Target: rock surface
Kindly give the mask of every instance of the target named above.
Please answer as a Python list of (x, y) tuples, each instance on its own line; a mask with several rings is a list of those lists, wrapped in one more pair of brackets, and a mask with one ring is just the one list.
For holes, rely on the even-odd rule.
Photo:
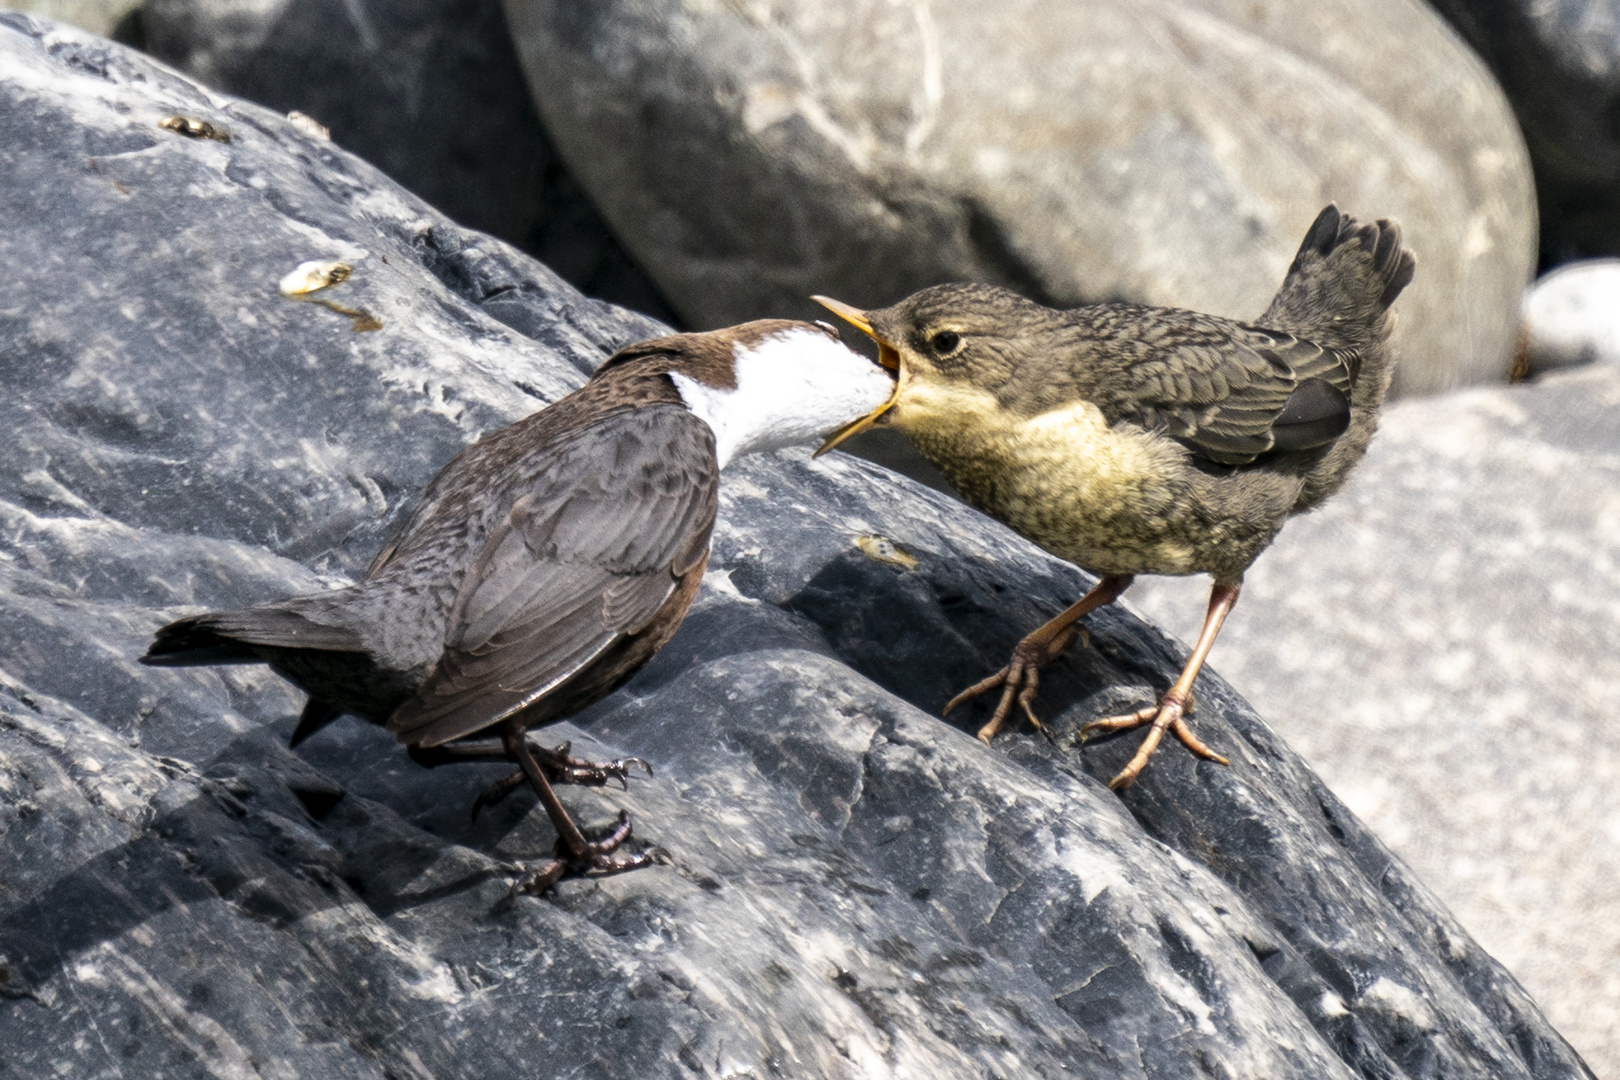
[(1535, 169), (1542, 224), (1541, 250), (1544, 266), (1583, 257), (1620, 254), (1620, 0), (1429, 0), (1489, 63), (1512, 103), (1523, 130)]
[[(1514, 970), (1599, 1076), (1620, 1076), (1620, 735), (1612, 705), (1620, 694), (1620, 366), (1600, 365), (1515, 385), (1396, 405), (1347, 488), (1319, 512), (1291, 523), (1255, 565), (1212, 658), (1215, 664), (1311, 762), (1335, 792), (1409, 862), (1492, 954)], [(1149, 578), (1127, 596), (1162, 625), (1193, 635), (1205, 603), (1203, 584)]]
[(61, 21), (103, 36), (113, 36), (140, 6), (140, 0), (9, 0), (5, 7)]
[(1397, 395), (1505, 378), (1514, 355), (1517, 297), (1534, 269), (1535, 213), (1528, 162), (1509, 108), (1483, 66), (1430, 10), (1407, 0), (1296, 0), (1290, 3), (1183, 0), (1145, 6), (1126, 0), (894, 3), (884, 0), (736, 4), (643, 0), (505, 0), (516, 41), (549, 131), (604, 215), (692, 326), (722, 325), (766, 311), (811, 311), (802, 298), (819, 291), (862, 306), (882, 305), (939, 280), (987, 280), (1060, 304), (1124, 298), (1253, 319), (1267, 306), (1309, 222), (1330, 199), (1359, 217), (1397, 216), (1422, 262), (1395, 333), (1407, 362), (1396, 382)]
[[(850, 459), (763, 458), (729, 476), (710, 581), (681, 634), (627, 690), (550, 733), (594, 754), (644, 753), (660, 773), (621, 792), (570, 791), (564, 797), (589, 822), (627, 806), (673, 864), (501, 904), (514, 862), (548, 850), (544, 816), (516, 797), (471, 825), (469, 802), (497, 769), (419, 769), (379, 729), (345, 721), (287, 752), (300, 696), (258, 668), (151, 670), (133, 663), (153, 628), (180, 612), (314, 589), (355, 574), (436, 466), (467, 440), (573, 387), (616, 344), (655, 327), (580, 296), (505, 245), (461, 231), (364, 164), (259, 108), (211, 94), (137, 55), (75, 32), (6, 14), (0, 33), (0, 260), (29, 268), (0, 299), (0, 426), (0, 719), (0, 1076), (428, 1077), (585, 1076), (1590, 1077), (1520, 988), (1229, 689), (1213, 675), (1200, 682), (1200, 731), (1235, 762), (1226, 770), (1168, 753), (1121, 799), (1102, 786), (1131, 746), (1067, 747), (1078, 721), (1164, 685), (1181, 658), (1163, 636), (1120, 611), (1094, 621), (1095, 645), (1051, 672), (1058, 746), (1021, 735), (989, 751), (932, 714), (945, 694), (1084, 587), (1082, 576), (951, 501)], [(344, 257), (356, 270), (329, 298), (373, 320), (278, 297), (273, 283), (299, 261)], [(175, 112), (229, 131), (232, 141), (191, 140), (157, 126)], [(870, 557), (852, 538), (882, 534), (919, 560), (910, 568)]]
[(497, 0), (148, 0), (130, 27), (132, 42), (211, 87), (285, 112), (299, 110), (328, 127), (335, 142), (378, 167), (460, 224), (505, 239), (539, 258), (584, 292), (667, 320), (672, 314), (656, 287), (623, 251), (551, 145), (532, 103)]
[(1527, 291), (1523, 305), (1524, 360), (1533, 375), (1589, 363), (1620, 363), (1620, 259), (1599, 259), (1567, 264), (1541, 278)]

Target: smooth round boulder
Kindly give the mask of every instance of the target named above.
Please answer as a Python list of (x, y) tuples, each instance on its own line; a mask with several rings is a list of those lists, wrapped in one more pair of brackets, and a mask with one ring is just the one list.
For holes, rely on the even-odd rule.
[(550, 133), (604, 215), (690, 324), (714, 327), (763, 313), (810, 312), (804, 297), (820, 291), (861, 306), (883, 305), (940, 280), (983, 280), (1059, 305), (1117, 299), (1188, 307), (1248, 319), (1264, 310), (1313, 216), (1329, 200), (1361, 218), (1398, 217), (1421, 261), (1416, 282), (1402, 299), (1396, 394), (1506, 378), (1513, 357), (1519, 293), (1534, 269), (1536, 221), (1528, 159), (1508, 105), (1483, 65), (1429, 9), (1403, 0), (1252, 3), (1183, 0), (1147, 7), (1124, 0), (946, 0), (928, 5), (856, 0), (794, 5), (644, 0), (504, 0), (520, 54)]
[(1530, 375), (1590, 363), (1620, 363), (1620, 259), (1599, 259), (1568, 264), (1539, 279), (1526, 293), (1523, 306), (1525, 365)]

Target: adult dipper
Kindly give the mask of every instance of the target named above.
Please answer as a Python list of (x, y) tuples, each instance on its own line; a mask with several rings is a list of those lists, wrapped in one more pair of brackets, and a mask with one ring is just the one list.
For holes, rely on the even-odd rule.
[(881, 363), (899, 373), (890, 401), (836, 434), (822, 451), (881, 420), (896, 427), (976, 506), (1047, 550), (1101, 576), (1096, 586), (1071, 607), (1020, 641), (1004, 669), (958, 694), (944, 709), (1001, 687), (999, 704), (978, 737), (987, 742), (1000, 730), (1016, 701), (1033, 724), (1039, 670), (1069, 646), (1081, 616), (1120, 597), (1137, 574), (1209, 574), (1215, 579), (1203, 628), (1181, 675), (1153, 707), (1087, 724), (1081, 736), (1150, 725), (1149, 733), (1111, 787), (1132, 783), (1169, 729), (1197, 756), (1226, 763), (1193, 735), (1185, 720), (1194, 680), (1238, 596), (1244, 573), (1290, 516), (1316, 506), (1338, 489), (1369, 443), (1392, 373), (1390, 306), (1412, 277), (1415, 263), (1393, 221), (1362, 225), (1330, 205), (1317, 216), (1266, 314), (1253, 324), (1182, 310), (1115, 303), (1055, 311), (998, 288), (959, 284), (927, 288), (888, 308), (865, 312), (826, 298), (816, 299), (877, 340)]
[(582, 835), (553, 790), (553, 783), (623, 781), (634, 759), (596, 764), (530, 743), (526, 730), (569, 716), (621, 686), (667, 642), (687, 614), (705, 572), (722, 468), (738, 455), (821, 439), (888, 398), (893, 380), (822, 325), (776, 320), (650, 340), (613, 354), (580, 390), (461, 451), (429, 484), (413, 514), (354, 586), (240, 610), (191, 616), (160, 628), (142, 663), (165, 666), (263, 662), (311, 695), (293, 737), (293, 746), (346, 712), (388, 727), (422, 764), (507, 759), (520, 769), (479, 797), (473, 813), (528, 781), (559, 835), (552, 859), (523, 876), (514, 889), (540, 892), (570, 869), (614, 872), (647, 864), (651, 854), (613, 858), (632, 830), (627, 812), (607, 838), (592, 843)]

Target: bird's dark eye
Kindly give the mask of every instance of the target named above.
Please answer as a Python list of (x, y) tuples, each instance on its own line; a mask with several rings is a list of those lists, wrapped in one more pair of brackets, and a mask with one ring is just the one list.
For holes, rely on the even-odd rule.
[(954, 352), (960, 343), (960, 335), (951, 331), (939, 331), (930, 338), (930, 344), (935, 353), (942, 356)]

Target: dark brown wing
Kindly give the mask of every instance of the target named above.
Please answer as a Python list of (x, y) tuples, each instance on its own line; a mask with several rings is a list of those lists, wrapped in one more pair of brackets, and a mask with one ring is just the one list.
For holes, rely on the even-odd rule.
[(398, 709), (387, 724), (404, 743), (431, 746), (470, 735), (530, 705), (578, 673), (618, 639), (643, 629), (670, 596), (682, 574), (705, 556), (717, 508), (718, 468), (710, 427), (680, 406), (659, 406), (618, 413), (558, 447), (486, 542), (463, 582), (448, 618), (445, 653), (416, 696)]
[(1289, 334), (1176, 312), (1188, 321), (1147, 336), (1147, 350), (1121, 372), (1125, 390), (1103, 405), (1110, 421), (1129, 420), (1152, 430), (1162, 430), (1197, 455), (1217, 464), (1244, 465), (1273, 450), (1302, 450), (1330, 443), (1348, 427), (1356, 358), (1353, 352), (1335, 352)]

